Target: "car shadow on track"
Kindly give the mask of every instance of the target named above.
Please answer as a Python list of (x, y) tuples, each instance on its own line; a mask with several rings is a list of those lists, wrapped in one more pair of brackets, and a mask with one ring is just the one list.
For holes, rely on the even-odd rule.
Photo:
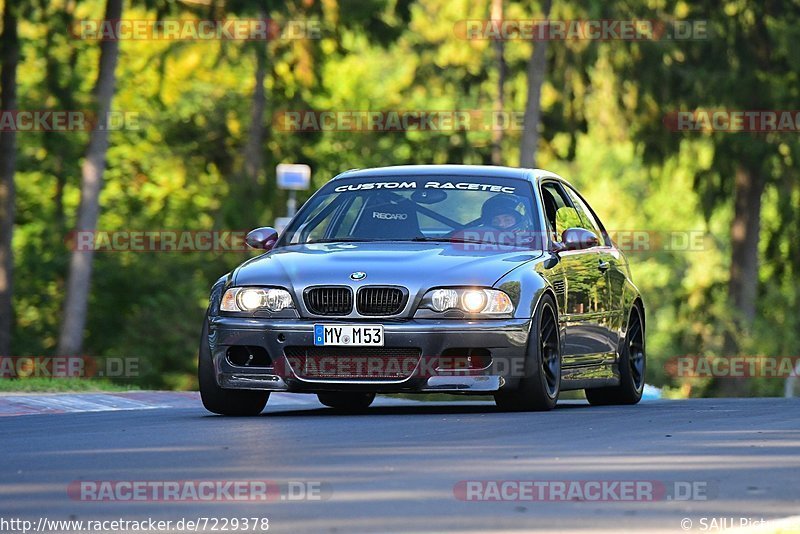
[[(513, 414), (522, 412), (509, 412), (501, 410), (491, 403), (478, 403), (459, 402), (450, 404), (440, 403), (418, 403), (406, 405), (388, 406), (376, 406), (360, 411), (345, 411), (324, 407), (312, 407), (306, 408), (282, 407), (271, 411), (269, 405), (259, 417), (290, 417), (363, 416), (419, 415), (439, 415), (482, 414), (488, 413), (497, 414)], [(558, 411), (591, 408), (588, 403), (580, 402), (558, 404), (554, 410)], [(548, 412), (539, 412), (543, 414)]]

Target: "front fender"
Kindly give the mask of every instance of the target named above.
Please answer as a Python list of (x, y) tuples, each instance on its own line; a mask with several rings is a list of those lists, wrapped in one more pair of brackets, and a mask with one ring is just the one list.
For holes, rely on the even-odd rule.
[(218, 279), (213, 285), (210, 291), (208, 314), (210, 316), (217, 316), (219, 312), (221, 300), (224, 290), (229, 286), (232, 279), (231, 273), (227, 273)]
[(545, 257), (529, 262), (508, 273), (495, 283), (494, 287), (507, 293), (511, 298), (515, 306), (514, 318), (529, 319), (534, 316), (535, 311), (542, 296), (545, 292), (550, 292), (556, 302), (557, 311), (560, 304), (555, 290), (552, 283), (557, 276), (556, 269), (548, 268), (549, 263)]

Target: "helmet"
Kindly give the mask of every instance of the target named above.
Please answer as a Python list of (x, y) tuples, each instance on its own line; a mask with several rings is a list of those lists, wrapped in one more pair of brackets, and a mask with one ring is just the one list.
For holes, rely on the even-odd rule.
[(481, 210), (481, 219), (484, 224), (491, 225), (493, 218), (502, 215), (511, 215), (516, 219), (512, 229), (519, 226), (523, 219), (522, 215), (516, 209), (520, 202), (513, 197), (505, 194), (499, 194), (485, 201)]

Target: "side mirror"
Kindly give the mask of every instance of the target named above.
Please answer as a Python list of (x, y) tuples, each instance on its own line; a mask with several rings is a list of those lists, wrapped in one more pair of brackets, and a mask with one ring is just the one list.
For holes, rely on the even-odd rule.
[(591, 248), (599, 245), (599, 238), (592, 232), (583, 228), (572, 227), (565, 230), (562, 235), (563, 250), (581, 250)]
[(278, 240), (278, 233), (274, 228), (268, 227), (260, 227), (249, 232), (246, 236), (245, 241), (248, 246), (255, 249), (262, 249), (268, 251), (272, 249)]

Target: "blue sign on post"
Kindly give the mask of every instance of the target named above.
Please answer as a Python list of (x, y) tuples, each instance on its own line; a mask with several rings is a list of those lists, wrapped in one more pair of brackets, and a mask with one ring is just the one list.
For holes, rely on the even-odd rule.
[(311, 170), (309, 166), (304, 164), (279, 164), (277, 167), (277, 184), (278, 188), (288, 190), (305, 190), (309, 188), (310, 182)]
[(277, 173), (277, 185), (279, 189), (289, 190), (289, 195), (287, 201), (287, 214), (288, 218), (292, 218), (296, 212), (296, 202), (295, 191), (308, 189), (310, 185), (311, 170), (309, 166), (305, 164), (279, 164), (276, 169)]

